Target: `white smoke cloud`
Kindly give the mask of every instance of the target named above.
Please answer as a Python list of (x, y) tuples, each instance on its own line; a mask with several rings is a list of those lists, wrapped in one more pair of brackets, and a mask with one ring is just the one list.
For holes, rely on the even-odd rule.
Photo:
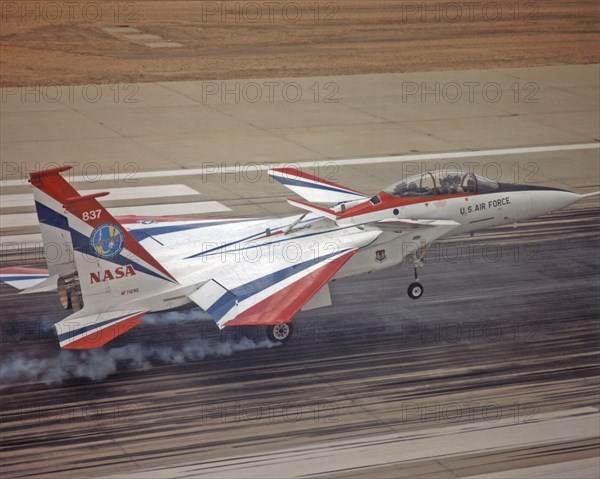
[(191, 309), (189, 310), (154, 313), (148, 314), (143, 317), (144, 324), (158, 324), (179, 321), (211, 320), (211, 316), (207, 313), (199, 309)]
[(176, 364), (203, 360), (208, 357), (229, 356), (237, 352), (276, 346), (277, 344), (267, 340), (256, 342), (244, 337), (238, 341), (209, 341), (202, 339), (187, 341), (176, 347), (135, 344), (109, 349), (99, 349), (79, 352), (71, 351), (60, 351), (56, 356), (48, 358), (39, 358), (21, 355), (10, 356), (0, 364), (0, 383), (2, 388), (19, 383), (32, 383), (41, 382), (47, 385), (60, 384), (67, 379), (84, 378), (99, 382), (118, 370), (131, 369), (149, 369), (154, 363), (167, 364)]

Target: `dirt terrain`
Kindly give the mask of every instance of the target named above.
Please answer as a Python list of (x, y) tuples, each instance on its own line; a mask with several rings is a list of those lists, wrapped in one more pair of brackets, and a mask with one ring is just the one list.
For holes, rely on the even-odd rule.
[(599, 62), (598, 6), (596, 0), (517, 2), (513, 1), (456, 2), (380, 0), (294, 1), (149, 1), (113, 2), (0, 1), (0, 83), (4, 86), (160, 81), (167, 80), (226, 78), (250, 78), (371, 73), (593, 63)]

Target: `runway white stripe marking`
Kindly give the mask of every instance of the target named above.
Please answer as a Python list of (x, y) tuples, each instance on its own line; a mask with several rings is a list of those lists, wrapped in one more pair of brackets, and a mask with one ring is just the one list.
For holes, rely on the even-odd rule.
[[(268, 456), (264, 454), (254, 458), (244, 455), (212, 458), (210, 463), (195, 463), (167, 466), (128, 473), (130, 479), (159, 479), (190, 477), (207, 477), (248, 478), (248, 471), (252, 471), (252, 477), (290, 477), (288, 473), (292, 468), (294, 472), (293, 477), (303, 477), (339, 474), (341, 471), (358, 474), (379, 466), (421, 461), (441, 460), (464, 457), (469, 454), (490, 454), (522, 448), (596, 438), (600, 423), (597, 409), (589, 407), (517, 417), (511, 407), (504, 409), (494, 406), (494, 416), (483, 421), (429, 428), (427, 426), (415, 431), (408, 430), (392, 434), (359, 437), (331, 442), (320, 442), (279, 450), (273, 447)], [(404, 411), (414, 422), (419, 420), (418, 406), (409, 412)], [(444, 420), (450, 423), (456, 416)], [(420, 417), (423, 422), (433, 422), (429, 417), (427, 421)], [(102, 476), (106, 479), (120, 476)]]
[[(206, 202), (182, 203), (166, 204), (108, 208), (111, 213), (116, 216), (134, 215), (141, 216), (172, 216), (196, 214), (201, 214), (217, 212), (227, 212), (232, 210), (221, 203), (214, 201), (208, 201)], [(26, 213), (24, 214), (18, 214), (0, 215), (0, 228), (5, 228), (31, 226), (38, 225), (37, 213)]]
[[(440, 160), (450, 160), (489, 156), (498, 156), (565, 151), (587, 150), (600, 149), (600, 143), (585, 143), (579, 144), (554, 145), (466, 151), (435, 153), (425, 153), (350, 159), (337, 160), (333, 159), (298, 162), (226, 166), (211, 165), (193, 169), (186, 169), (140, 172), (135, 174), (135, 179), (150, 178), (158, 178), (182, 176), (221, 174), (242, 171), (246, 168), (252, 171), (263, 171), (275, 167), (291, 166), (304, 167), (312, 167), (332, 165), (345, 166), (368, 164), (374, 164), (395, 163), (413, 161)], [(1, 182), (2, 186), (18, 186), (26, 184), (26, 178), (14, 180), (8, 180)], [(112, 176), (116, 179), (122, 179), (131, 177), (131, 172)], [(76, 176), (69, 180), (75, 182), (83, 182), (87, 179), (82, 176)]]
[[(17, 245), (21, 247), (25, 246), (30, 248), (33, 247), (42, 247), (42, 241), (41, 234), (37, 233), (35, 234), (12, 235), (0, 236), (0, 243), (3, 247), (7, 248), (11, 245)], [(8, 252), (11, 250), (3, 249), (3, 252)]]
[[(183, 184), (171, 184), (169, 185), (145, 186), (133, 187), (113, 188), (86, 190), (80, 190), (79, 192), (82, 196), (99, 192), (110, 192), (109, 196), (104, 198), (102, 202), (150, 198), (157, 198), (183, 196), (200, 195), (201, 193)], [(4, 195), (0, 197), (0, 207), (5, 208), (11, 207), (34, 206), (33, 194), (29, 193), (24, 194), (18, 194)]]
[(462, 479), (521, 479), (525, 478), (534, 479), (562, 479), (567, 478), (590, 479), (597, 479), (600, 475), (600, 458), (596, 457), (565, 462), (542, 464), (544, 465), (506, 470), (499, 472), (489, 473), (473, 476), (466, 476)]

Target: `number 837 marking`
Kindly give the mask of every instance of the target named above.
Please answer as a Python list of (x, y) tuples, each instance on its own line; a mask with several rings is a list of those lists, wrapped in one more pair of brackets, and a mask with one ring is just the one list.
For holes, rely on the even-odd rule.
[(82, 219), (85, 221), (99, 219), (101, 214), (101, 210), (99, 208), (98, 210), (94, 210), (88, 211), (82, 213)]

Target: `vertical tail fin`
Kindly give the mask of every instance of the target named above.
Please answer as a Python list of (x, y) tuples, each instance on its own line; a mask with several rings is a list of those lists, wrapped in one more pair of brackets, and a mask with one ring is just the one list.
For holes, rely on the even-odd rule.
[(79, 275), (84, 302), (87, 304), (94, 295), (103, 307), (109, 306), (138, 297), (148, 296), (174, 283), (177, 284), (176, 279), (98, 202), (96, 198), (106, 195), (108, 193), (97, 193), (89, 195), (72, 197), (65, 200), (65, 207), (68, 213), (67, 217), (72, 237), (75, 261)]
[(100, 193), (82, 196), (59, 174), (68, 170), (69, 166), (30, 173), (30, 181), (33, 187), (41, 225), (45, 226), (43, 239), (46, 247), (47, 241), (61, 240), (61, 251), (66, 257), (54, 265), (50, 275), (59, 273), (59, 295), (64, 307), (71, 306), (77, 311), (83, 304), (88, 312), (104, 312), (118, 304), (153, 294), (169, 285), (176, 284), (176, 280), (96, 199), (109, 193)]
[(66, 216), (63, 211), (63, 198), (77, 195), (75, 189), (67, 182), (62, 177), (59, 173), (70, 170), (70, 165), (31, 173), (29, 181), (32, 185), (35, 204), (48, 269), (49, 278), (56, 286), (57, 276), (61, 274), (70, 274), (76, 271), (71, 245), (71, 237)]
[(109, 194), (103, 193), (82, 196), (60, 175), (70, 167), (58, 168), (30, 173), (44, 245), (55, 243), (64, 257), (55, 262), (48, 261), (49, 268), (57, 276), (59, 297), (65, 308), (72, 307), (75, 312), (55, 325), (61, 347), (73, 349), (87, 349), (103, 345), (141, 322), (140, 317), (149, 310), (147, 306), (148, 299), (176, 285), (178, 281), (95, 199)]

